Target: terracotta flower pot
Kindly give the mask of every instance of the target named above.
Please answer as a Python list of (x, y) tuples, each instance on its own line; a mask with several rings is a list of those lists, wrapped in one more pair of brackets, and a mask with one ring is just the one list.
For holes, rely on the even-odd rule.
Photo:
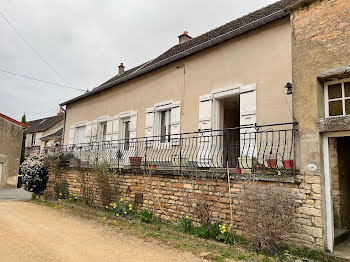
[(277, 166), (277, 159), (273, 158), (269, 158), (271, 159), (266, 159), (267, 164), (268, 168), (276, 168)]
[(129, 157), (131, 167), (132, 166), (139, 167), (141, 165), (142, 157)]
[(282, 162), (285, 169), (293, 169), (294, 165), (294, 160), (286, 160), (282, 161)]

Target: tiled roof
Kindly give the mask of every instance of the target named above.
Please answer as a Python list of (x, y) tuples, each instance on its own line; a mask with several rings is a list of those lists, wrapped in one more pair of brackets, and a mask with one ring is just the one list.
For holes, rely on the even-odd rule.
[(50, 128), (60, 121), (62, 121), (64, 118), (64, 114), (59, 114), (57, 115), (45, 118), (35, 120), (27, 122), (27, 124), (29, 127), (26, 131), (27, 135), (29, 133), (33, 133), (40, 132), (44, 131)]
[(123, 73), (112, 78), (101, 85), (86, 93), (63, 103), (60, 105), (65, 105), (96, 93), (124, 82), (173, 62), (190, 55), (203, 50), (216, 44), (226, 41), (251, 30), (280, 18), (284, 17), (288, 14), (285, 10), (300, 0), (282, 0), (267, 6), (228, 23), (183, 43), (176, 45), (156, 58), (136, 67), (126, 71)]
[(63, 128), (62, 128), (57, 131), (51, 134), (44, 137), (40, 138), (40, 140), (47, 140), (51, 139), (60, 138), (62, 137)]
[(1, 117), (12, 122), (25, 128), (29, 127), (27, 125), (16, 120), (1, 113), (0, 112), (0, 117)]

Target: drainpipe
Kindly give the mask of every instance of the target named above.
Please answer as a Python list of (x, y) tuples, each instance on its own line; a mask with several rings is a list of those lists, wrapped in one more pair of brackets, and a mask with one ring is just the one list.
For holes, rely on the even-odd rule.
[(61, 144), (63, 147), (64, 143), (65, 128), (66, 126), (66, 119), (67, 111), (61, 106), (60, 105), (60, 109), (64, 111), (64, 123), (62, 133), (61, 141), (63, 142)]

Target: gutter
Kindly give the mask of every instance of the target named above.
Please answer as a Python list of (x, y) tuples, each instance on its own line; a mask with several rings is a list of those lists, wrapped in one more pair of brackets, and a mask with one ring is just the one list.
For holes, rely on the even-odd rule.
[(111, 82), (106, 85), (74, 98), (60, 104), (60, 106), (66, 105), (107, 89), (111, 87), (122, 83), (149, 72), (166, 65), (198, 52), (215, 45), (235, 37), (269, 23), (275, 20), (282, 18), (288, 14), (284, 9), (278, 11), (254, 21), (243, 26), (216, 37), (212, 39), (191, 48), (183, 51), (170, 57), (160, 61), (150, 66), (143, 68), (143, 69), (126, 76), (119, 79)]
[(66, 121), (66, 116), (67, 112), (61, 105), (60, 108), (61, 109), (64, 111), (64, 120), (62, 133), (61, 140), (61, 145), (64, 145), (64, 137), (65, 133)]

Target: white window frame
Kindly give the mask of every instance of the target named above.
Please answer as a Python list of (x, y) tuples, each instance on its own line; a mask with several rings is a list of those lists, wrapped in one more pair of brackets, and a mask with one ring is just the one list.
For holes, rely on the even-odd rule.
[[(107, 140), (106, 141), (107, 133), (107, 121), (105, 122), (101, 122), (99, 123), (100, 129), (100, 141), (102, 142), (106, 142)], [(105, 134), (104, 132), (105, 130)]]
[[(169, 129), (169, 124), (171, 127), (171, 111), (173, 107), (174, 107), (172, 103), (170, 103), (168, 104), (156, 107), (155, 110), (155, 117), (154, 119), (155, 123), (154, 128), (155, 126), (155, 135), (160, 137), (159, 143), (163, 144), (163, 145), (172, 143), (171, 142), (171, 129)], [(167, 122), (166, 129), (166, 137), (165, 141), (162, 141), (161, 138), (161, 124), (162, 112), (168, 112), (166, 115), (165, 121)]]
[[(346, 82), (350, 82), (350, 78), (344, 78), (346, 79), (342, 79), (333, 81), (325, 82), (324, 85), (324, 99), (325, 113), (325, 117), (334, 117), (345, 116), (347, 115), (345, 109), (345, 102), (346, 100), (350, 100), (350, 97), (345, 97), (345, 93), (344, 84)], [(334, 116), (330, 116), (329, 113), (329, 102), (333, 102), (331, 101), (342, 101), (342, 109), (343, 113), (342, 115)], [(336, 84), (341, 84), (342, 90), (342, 97), (340, 98), (332, 99), (328, 99), (328, 96), (329, 86)]]
[[(129, 125), (129, 131), (128, 129), (129, 136), (128, 140), (125, 140), (122, 145), (122, 150), (128, 151), (129, 149), (130, 151), (130, 120), (131, 122), (130, 117), (124, 117), (120, 119), (120, 131), (121, 129), (120, 137), (122, 140), (126, 139), (125, 135), (126, 129), (126, 124), (128, 121)], [(126, 150), (126, 144), (128, 144), (127, 148)]]

